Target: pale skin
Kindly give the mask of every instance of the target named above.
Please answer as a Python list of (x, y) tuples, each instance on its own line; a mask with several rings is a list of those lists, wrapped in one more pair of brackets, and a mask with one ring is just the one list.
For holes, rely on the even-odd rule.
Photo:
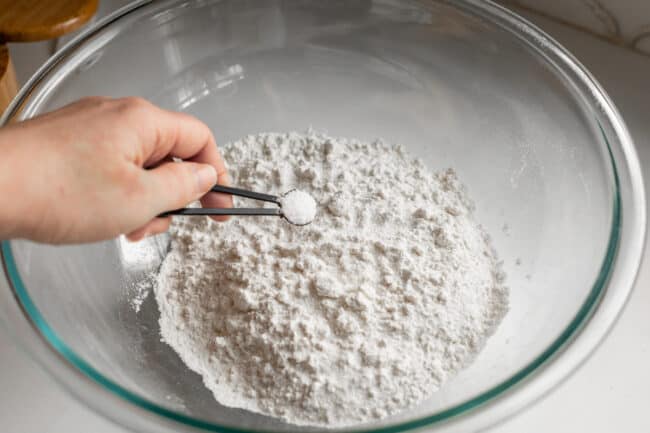
[(21, 238), (52, 244), (81, 243), (110, 239), (123, 234), (133, 241), (166, 231), (172, 219), (156, 217), (166, 211), (183, 207), (199, 198), (203, 207), (232, 207), (232, 196), (207, 192), (216, 184), (228, 184), (227, 171), (211, 132), (205, 124), (190, 115), (164, 110), (140, 98), (119, 98), (90, 97), (80, 100), (60, 109), (23, 122), (11, 124), (0, 129), (0, 239)]

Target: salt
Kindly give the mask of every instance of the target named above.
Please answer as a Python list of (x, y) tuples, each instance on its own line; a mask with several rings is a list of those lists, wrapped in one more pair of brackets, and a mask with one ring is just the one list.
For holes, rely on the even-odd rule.
[(280, 198), (280, 202), (283, 214), (286, 219), (293, 224), (298, 225), (305, 225), (310, 223), (314, 220), (317, 210), (317, 206), (316, 202), (312, 196), (306, 192), (295, 189), (290, 191)]

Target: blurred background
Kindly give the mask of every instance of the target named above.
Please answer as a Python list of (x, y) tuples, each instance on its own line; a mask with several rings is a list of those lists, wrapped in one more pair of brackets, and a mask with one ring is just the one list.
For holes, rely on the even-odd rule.
[(626, 47), (645, 54), (650, 54), (650, 2), (643, 0), (503, 0), (498, 2), (511, 9), (530, 12), (588, 33), (612, 43)]
[[(600, 433), (615, 431), (630, 433), (650, 433), (650, 367), (650, 320), (647, 315), (650, 302), (650, 261), (647, 250), (635, 290), (621, 318), (608, 338), (586, 365), (542, 401), (515, 417), (488, 430), (493, 433), (581, 432)], [(500, 4), (515, 11), (539, 26), (571, 51), (598, 79), (620, 110), (635, 141), (645, 175), (646, 191), (650, 191), (650, 111), (648, 101), (650, 94), (650, 0), (500, 0)], [(72, 399), (15, 347), (5, 334), (0, 333), (0, 389), (7, 391), (0, 393), (0, 431), (20, 433), (88, 432), (99, 433), (126, 433), (122, 429), (99, 417)], [(9, 43), (9, 51), (15, 68), (17, 84), (22, 86), (44, 61), (78, 32), (77, 31), (43, 42)], [(130, 2), (123, 0), (100, 0), (98, 9), (90, 23)]]
[[(497, 0), (498, 3), (527, 17), (549, 32), (553, 33), (552, 26), (558, 24), (643, 55), (650, 56), (650, 1), (644, 0)], [(24, 82), (52, 52), (63, 45), (79, 32), (75, 31), (55, 40), (26, 44), (10, 44), (10, 49), (19, 81)], [(127, 0), (100, 0), (98, 9), (90, 23), (131, 2)]]

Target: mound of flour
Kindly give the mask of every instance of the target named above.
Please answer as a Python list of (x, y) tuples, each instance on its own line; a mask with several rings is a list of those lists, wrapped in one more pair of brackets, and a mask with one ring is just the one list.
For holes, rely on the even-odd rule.
[[(254, 135), (222, 147), (223, 154), (230, 163), (233, 186), (279, 194), (294, 188), (310, 193), (318, 203), (318, 212), (312, 224), (298, 228), (277, 217), (233, 217), (228, 223), (216, 223), (207, 218), (175, 218), (172, 228), (172, 247), (163, 264), (154, 289), (159, 308), (162, 337), (202, 379), (221, 404), (270, 415), (294, 424), (340, 426), (378, 419), (413, 406), (430, 396), (445, 380), (471, 361), (507, 311), (507, 293), (498, 261), (487, 236), (472, 216), (472, 204), (452, 169), (436, 174), (406, 154), (403, 147), (336, 138), (310, 132)], [(249, 207), (250, 201), (235, 203)]]

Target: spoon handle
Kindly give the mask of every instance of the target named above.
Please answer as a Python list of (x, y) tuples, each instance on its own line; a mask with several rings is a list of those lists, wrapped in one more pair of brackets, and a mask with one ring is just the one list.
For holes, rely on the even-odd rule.
[(281, 216), (282, 214), (279, 208), (183, 208), (162, 213), (158, 217), (164, 217), (172, 215), (183, 215), (187, 216), (208, 215), (212, 216), (219, 215), (230, 215), (253, 216)]
[(216, 185), (210, 190), (213, 192), (229, 194), (237, 196), (249, 198), (257, 200), (279, 204), (279, 199), (277, 196), (251, 191), (239, 188), (223, 186), (224, 185)]

